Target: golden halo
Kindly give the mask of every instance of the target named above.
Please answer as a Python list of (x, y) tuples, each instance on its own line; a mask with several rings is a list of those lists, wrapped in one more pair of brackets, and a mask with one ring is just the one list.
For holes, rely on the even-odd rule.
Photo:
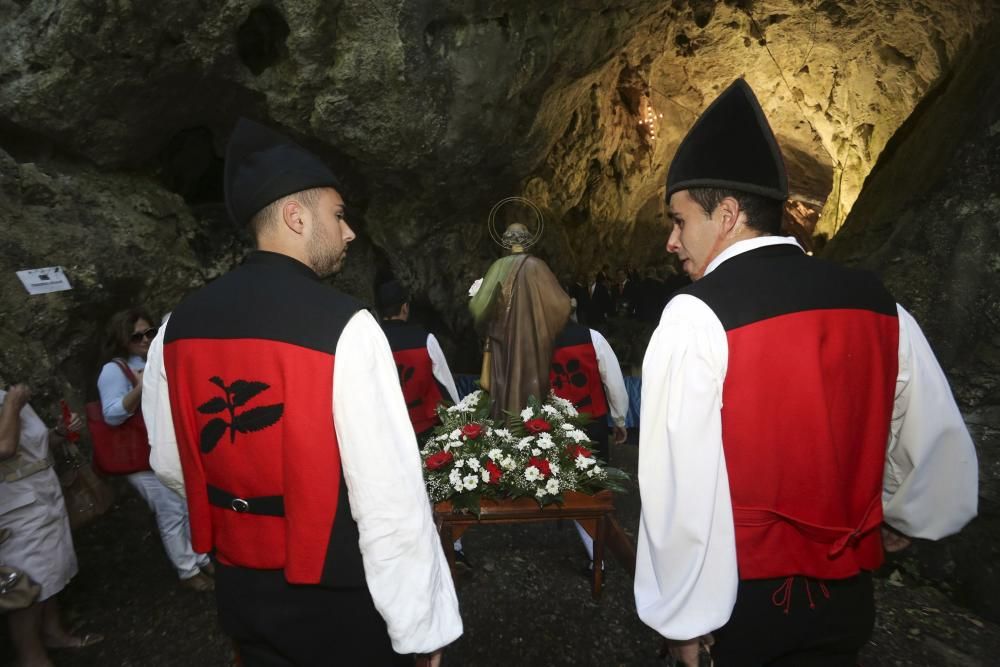
[(511, 249), (512, 245), (503, 241), (501, 233), (497, 231), (495, 218), (500, 208), (507, 204), (514, 203), (519, 203), (530, 208), (534, 213), (537, 224), (537, 228), (533, 237), (527, 242), (519, 245), (526, 249), (534, 245), (540, 240), (544, 227), (544, 219), (541, 211), (538, 206), (528, 199), (523, 197), (515, 196), (511, 196), (503, 199), (497, 202), (491, 209), (488, 220), (488, 225), (491, 237), (495, 243), (506, 249)]

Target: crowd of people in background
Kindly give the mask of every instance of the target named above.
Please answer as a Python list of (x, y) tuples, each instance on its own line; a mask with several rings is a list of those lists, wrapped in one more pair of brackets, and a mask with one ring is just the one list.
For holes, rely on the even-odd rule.
[(605, 263), (599, 270), (588, 273), (579, 273), (563, 279), (563, 286), (575, 304), (575, 319), (579, 323), (597, 327), (603, 326), (610, 317), (619, 317), (633, 319), (649, 323), (656, 323), (664, 307), (674, 293), (690, 283), (690, 279), (671, 265), (650, 266), (640, 270), (635, 268), (628, 262), (612, 271), (611, 265)]

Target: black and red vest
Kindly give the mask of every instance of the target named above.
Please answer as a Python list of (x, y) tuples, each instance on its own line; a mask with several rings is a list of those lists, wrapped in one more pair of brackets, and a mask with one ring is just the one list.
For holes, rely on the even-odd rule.
[(383, 320), (381, 324), (391, 347), (410, 420), (416, 433), (422, 433), (438, 424), (436, 408), (442, 400), (442, 393), (433, 375), (433, 366), (427, 347), (428, 332), (420, 326), (399, 320)]
[(164, 360), (174, 424), (186, 488), (194, 551), (215, 553), (223, 564), (256, 569), (282, 569), (289, 583), (355, 587), (365, 584), (356, 524), (352, 518), (332, 413), (335, 352), (343, 327), (362, 305), (321, 282), (310, 268), (285, 255), (255, 251), (243, 265), (186, 298), (171, 315), (164, 338)]
[(555, 395), (572, 402), (579, 412), (588, 414), (595, 419), (606, 415), (608, 411), (607, 399), (600, 374), (596, 351), (593, 344), (589, 327), (570, 321), (555, 340), (552, 363), (550, 369), (550, 385)]
[(895, 302), (874, 275), (806, 256), (798, 247), (785, 244), (760, 248), (735, 256), (680, 293), (694, 296), (705, 302), (719, 318), (728, 336), (728, 363), (723, 389), (722, 438), (733, 508), (740, 578), (754, 579), (801, 575), (824, 579), (842, 579), (879, 566), (883, 558), (879, 526), (882, 521), (882, 482), (898, 366), (898, 322)]

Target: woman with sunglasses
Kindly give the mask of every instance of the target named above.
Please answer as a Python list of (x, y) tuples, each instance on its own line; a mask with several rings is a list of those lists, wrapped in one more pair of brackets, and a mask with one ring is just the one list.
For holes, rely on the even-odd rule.
[[(121, 425), (141, 408), (142, 376), (150, 344), (156, 333), (152, 318), (142, 309), (131, 309), (114, 314), (109, 323), (107, 333), (107, 355), (112, 359), (102, 367), (98, 382), (105, 423), (111, 426)], [(183, 498), (162, 484), (151, 470), (127, 474), (127, 479), (155, 514), (162, 541), (168, 557), (179, 575), (183, 586), (196, 591), (208, 591), (213, 589), (213, 568), (206, 554), (197, 554), (192, 550), (187, 505)], [(125, 362), (133, 377), (128, 377), (120, 362)]]

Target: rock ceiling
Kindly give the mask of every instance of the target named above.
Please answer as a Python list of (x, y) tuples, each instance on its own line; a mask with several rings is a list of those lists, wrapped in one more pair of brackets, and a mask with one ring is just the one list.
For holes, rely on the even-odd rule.
[[(755, 88), (780, 140), (800, 211), (824, 209), (817, 231), (831, 236), (844, 220), (879, 155), (902, 122), (948, 75), (949, 67), (996, 12), (993, 0), (857, 0), (661, 1), (390, 0), (235, 2), (124, 0), (5, 0), (0, 12), (0, 150), (7, 153), (5, 214), (43, 221), (58, 213), (67, 226), (45, 249), (6, 243), (4, 263), (61, 263), (92, 279), (95, 300), (109, 283), (121, 287), (115, 298), (151, 300), (165, 309), (187, 289), (229, 265), (238, 245), (221, 209), (221, 155), (235, 118), (245, 114), (283, 127), (326, 157), (343, 176), (363, 236), (344, 284), (364, 297), (377, 273), (392, 272), (418, 290), (449, 326), (459, 327), (464, 289), (496, 254), (484, 223), (493, 202), (512, 194), (525, 194), (545, 210), (546, 236), (540, 250), (561, 271), (591, 269), (596, 263), (663, 261), (663, 182), (672, 152), (696, 116), (722, 88), (741, 75)], [(135, 283), (106, 256), (115, 249), (152, 270)], [(111, 236), (91, 247), (78, 241), (80, 229)], [(169, 253), (148, 244), (165, 233), (172, 238)], [(157, 276), (185, 276), (172, 286), (156, 282)]]

